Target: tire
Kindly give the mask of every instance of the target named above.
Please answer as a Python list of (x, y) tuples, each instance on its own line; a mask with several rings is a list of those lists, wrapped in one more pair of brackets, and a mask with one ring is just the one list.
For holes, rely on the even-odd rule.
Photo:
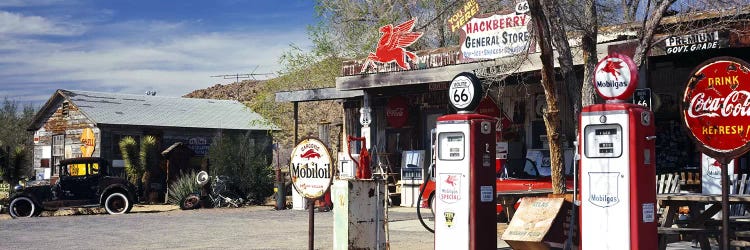
[(200, 198), (198, 194), (192, 193), (193, 194), (189, 194), (180, 200), (179, 205), (180, 209), (183, 210), (190, 210), (198, 208), (200, 205)]
[(16, 198), (11, 201), (8, 208), (10, 216), (14, 218), (25, 217), (31, 217), (38, 216), (41, 212), (41, 207), (37, 206), (35, 202), (31, 198), (21, 196)]
[(130, 211), (133, 205), (126, 195), (120, 192), (115, 192), (109, 194), (105, 200), (104, 207), (108, 214), (116, 215), (119, 214), (124, 214)]
[(434, 192), (430, 195), (429, 199), (428, 204), (430, 207), (431, 212), (433, 216), (433, 219), (435, 216), (436, 209), (435, 206), (436, 206), (435, 199), (435, 194)]

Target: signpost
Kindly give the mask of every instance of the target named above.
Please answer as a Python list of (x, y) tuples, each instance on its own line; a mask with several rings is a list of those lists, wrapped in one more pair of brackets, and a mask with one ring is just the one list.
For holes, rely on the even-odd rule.
[(293, 185), (296, 191), (302, 196), (308, 199), (309, 219), (309, 249), (314, 249), (314, 201), (325, 194), (332, 182), (332, 170), (333, 166), (330, 151), (322, 141), (316, 138), (306, 138), (298, 144), (292, 151), (290, 163), (290, 173)]
[(684, 93), (681, 112), (686, 128), (690, 131), (689, 135), (696, 143), (701, 152), (718, 160), (721, 165), (722, 211), (722, 249), (728, 249), (728, 229), (729, 225), (728, 216), (728, 192), (727, 165), (734, 158), (746, 153), (750, 148), (750, 104), (750, 65), (741, 59), (730, 57), (718, 57), (709, 60), (698, 66), (691, 74)]

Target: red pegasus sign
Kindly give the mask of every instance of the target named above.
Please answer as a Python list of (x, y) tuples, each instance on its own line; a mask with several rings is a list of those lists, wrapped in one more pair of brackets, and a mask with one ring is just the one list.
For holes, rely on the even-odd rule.
[(387, 63), (395, 61), (400, 68), (406, 70), (410, 69), (409, 65), (406, 62), (405, 57), (409, 57), (412, 61), (416, 60), (416, 55), (413, 53), (405, 50), (404, 48), (412, 44), (423, 35), (421, 32), (411, 32), (415, 23), (415, 19), (412, 19), (394, 27), (393, 25), (389, 24), (381, 27), (379, 30), (382, 34), (375, 53), (370, 53), (363, 67), (362, 71), (365, 72), (369, 65), (374, 65), (375, 62), (383, 63)]
[(719, 57), (708, 61), (697, 67), (691, 76), (684, 93), (682, 112), (685, 124), (693, 138), (698, 141), (699, 148), (706, 154), (715, 158), (723, 157), (728, 158), (743, 154), (750, 148), (750, 65), (740, 59), (729, 57)]

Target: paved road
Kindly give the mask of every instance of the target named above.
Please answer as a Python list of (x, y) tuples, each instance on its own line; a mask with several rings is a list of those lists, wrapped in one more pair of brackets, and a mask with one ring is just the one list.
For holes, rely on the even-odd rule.
[[(196, 249), (217, 248), (240, 249), (307, 249), (308, 239), (308, 211), (286, 210), (277, 212), (270, 207), (248, 207), (236, 209), (202, 209), (190, 211), (181, 211), (172, 206), (147, 206), (134, 208), (134, 213), (116, 216), (102, 214), (71, 216), (44, 216), (35, 218), (11, 219), (6, 215), (0, 215), (0, 249)], [(410, 250), (433, 249), (433, 235), (422, 228), (418, 221), (413, 208), (394, 208), (389, 212), (392, 249), (406, 249)], [(315, 249), (332, 249), (332, 212), (316, 213), (315, 233)], [(668, 249), (691, 249), (690, 242), (677, 242), (669, 245)], [(509, 249), (504, 242), (499, 241), (497, 249)], [(501, 223), (499, 229), (505, 229)]]
[[(57, 216), (44, 216), (36, 218), (12, 219), (0, 220), (0, 249), (174, 249), (219, 248), (242, 249), (308, 249), (308, 212), (292, 210), (275, 211), (270, 207), (247, 207), (238, 209), (202, 209), (190, 211), (175, 210), (155, 213), (139, 212), (116, 216), (107, 215)], [(433, 239), (431, 234), (420, 227), (413, 217), (413, 213), (392, 211), (390, 215), (391, 221), (391, 243), (394, 249), (432, 249)], [(315, 234), (315, 249), (332, 249), (332, 212), (316, 213)]]

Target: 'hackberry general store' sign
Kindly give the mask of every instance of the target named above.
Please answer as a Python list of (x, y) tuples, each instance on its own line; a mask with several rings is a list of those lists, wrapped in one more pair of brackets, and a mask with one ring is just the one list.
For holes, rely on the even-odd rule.
[(465, 25), (461, 27), (461, 53), (463, 58), (470, 59), (491, 59), (515, 55), (524, 52), (528, 49), (531, 35), (527, 27), (531, 20), (530, 15), (513, 13), (505, 15), (494, 15), (487, 17), (475, 17), (468, 21)]

